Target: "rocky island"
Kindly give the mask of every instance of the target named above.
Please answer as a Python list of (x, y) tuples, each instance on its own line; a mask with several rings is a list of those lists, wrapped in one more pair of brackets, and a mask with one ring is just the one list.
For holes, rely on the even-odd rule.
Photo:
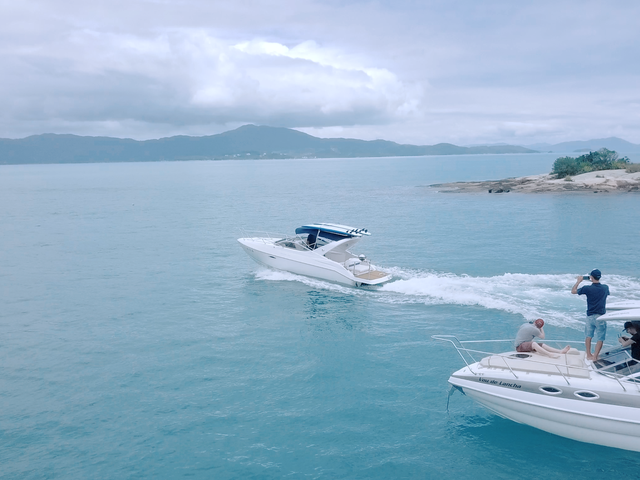
[(477, 192), (502, 194), (503, 193), (531, 193), (576, 192), (595, 193), (618, 192), (640, 192), (640, 172), (629, 173), (626, 169), (613, 169), (588, 172), (574, 176), (559, 179), (553, 174), (545, 174), (523, 177), (489, 181), (447, 183), (430, 185), (430, 187), (444, 193), (454, 193)]

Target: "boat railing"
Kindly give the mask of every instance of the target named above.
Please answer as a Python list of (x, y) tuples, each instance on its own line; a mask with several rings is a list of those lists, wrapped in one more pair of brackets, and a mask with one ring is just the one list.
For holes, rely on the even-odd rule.
[(272, 232), (256, 230), (246, 230), (241, 228), (240, 231), (243, 238), (250, 238), (257, 241), (260, 241), (265, 244), (269, 244), (281, 240), (286, 240), (297, 243), (301, 247), (308, 250), (313, 250), (307, 245), (306, 237), (303, 237), (298, 234), (287, 235), (277, 234)]
[[(518, 375), (511, 366), (509, 360), (518, 360), (513, 358), (513, 352), (505, 353), (499, 353), (474, 349), (466, 347), (467, 344), (513, 344), (513, 340), (481, 340), (461, 341), (454, 336), (450, 335), (433, 335), (432, 338), (439, 341), (446, 341), (451, 343), (456, 349), (458, 353), (462, 358), (470, 372), (474, 375), (479, 375), (471, 366), (477, 363), (483, 358), (487, 356), (496, 356), (504, 359), (504, 364), (515, 378), (519, 379)], [(568, 385), (570, 385), (569, 377), (571, 377), (569, 369), (588, 372), (590, 368), (576, 366), (551, 364), (546, 362), (538, 361), (529, 357), (527, 361), (533, 363), (540, 364), (544, 364), (547, 369), (550, 365), (556, 368), (558, 374), (564, 378)], [(582, 342), (574, 341), (563, 341), (564, 344), (571, 343), (582, 344)], [(482, 356), (479, 361), (473, 354)], [(549, 340), (544, 343), (550, 343)]]
[(241, 233), (242, 238), (265, 239), (265, 243), (267, 243), (266, 240), (277, 240), (287, 238), (287, 235), (284, 235), (266, 231), (258, 230), (248, 230), (241, 228), (239, 230)]
[[(432, 338), (439, 341), (445, 341), (451, 343), (467, 366), (474, 375), (477, 374), (471, 369), (471, 365), (478, 362), (473, 355), (475, 352), (483, 355), (490, 354), (490, 353), (465, 348), (463, 344), (470, 343), (477, 343), (480, 341), (461, 341), (456, 337), (452, 335), (432, 335)], [(505, 340), (490, 340), (486, 342), (508, 342)]]
[[(354, 263), (348, 266), (344, 267), (351, 272), (354, 276), (363, 275), (369, 274), (372, 270), (371, 260), (367, 258), (365, 260), (361, 260), (359, 256), (348, 251), (346, 252), (352, 256), (344, 262), (345, 265), (352, 259), (358, 260), (358, 263)], [(363, 266), (365, 265), (369, 268), (365, 271), (358, 272), (357, 269), (358, 266)]]
[[(571, 378), (570, 370), (577, 370), (586, 372), (593, 371), (604, 375), (615, 380), (619, 385), (623, 391), (627, 391), (627, 387), (634, 386), (636, 390), (640, 391), (640, 372), (631, 371), (628, 361), (633, 359), (628, 354), (628, 358), (622, 361), (594, 369), (588, 367), (584, 367), (568, 365), (560, 365), (537, 361), (528, 357), (527, 361), (533, 363), (544, 364), (547, 368), (550, 366), (555, 366), (558, 374), (562, 376), (569, 386), (571, 384), (568, 378)], [(470, 372), (474, 375), (479, 374), (471, 367), (487, 356), (496, 356), (504, 358), (504, 364), (515, 378), (519, 378), (517, 374), (507, 360), (514, 360), (513, 356), (513, 352), (505, 353), (499, 353), (469, 348), (466, 345), (475, 344), (490, 344), (501, 345), (513, 343), (513, 340), (477, 340), (461, 341), (456, 337), (452, 335), (432, 335), (433, 340), (444, 341), (451, 343), (465, 363)], [(580, 341), (552, 341), (546, 340), (545, 343), (572, 344), (584, 344)], [(618, 373), (625, 369), (625, 373)], [(475, 356), (480, 356), (479, 360)]]
[(602, 366), (598, 366), (596, 371), (601, 374), (610, 378), (616, 379), (625, 392), (627, 390), (622, 382), (626, 382), (627, 386), (634, 385), (636, 390), (640, 391), (640, 366), (634, 367), (640, 363), (633, 359), (628, 348), (624, 348), (615, 353), (622, 354), (623, 358), (618, 361)]

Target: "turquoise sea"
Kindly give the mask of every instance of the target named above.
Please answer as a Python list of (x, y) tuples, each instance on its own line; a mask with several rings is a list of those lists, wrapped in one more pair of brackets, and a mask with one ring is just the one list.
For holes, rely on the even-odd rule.
[[(443, 194), (427, 186), (438, 182), (492, 179), (549, 172), (557, 154), (399, 158), (0, 166), (0, 479), (118, 479), (375, 478), (509, 479), (533, 476), (546, 479), (638, 478), (640, 454), (572, 441), (500, 418), (456, 392), (447, 404), (449, 374), (462, 366), (460, 357), (447, 345), (431, 340), (433, 334), (452, 334), (464, 339), (511, 339), (524, 319), (545, 318), (548, 338), (581, 340), (585, 301), (568, 293), (576, 276), (598, 267), (615, 298), (640, 300), (640, 194)], [(367, 228), (373, 233), (355, 249), (395, 274), (394, 281), (378, 289), (357, 289), (265, 269), (252, 262), (236, 241), (245, 230), (289, 233), (307, 222), (332, 222)], [(614, 343), (621, 326), (610, 326), (607, 343)]]

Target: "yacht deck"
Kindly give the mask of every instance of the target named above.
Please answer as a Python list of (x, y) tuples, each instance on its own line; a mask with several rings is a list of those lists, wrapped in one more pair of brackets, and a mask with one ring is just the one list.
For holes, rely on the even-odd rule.
[(556, 375), (585, 378), (589, 378), (590, 374), (589, 369), (585, 362), (585, 352), (579, 351), (572, 349), (568, 354), (560, 354), (560, 358), (552, 358), (541, 355), (534, 352), (526, 353), (511, 352), (503, 355), (494, 355), (483, 358), (480, 363), (481, 366), (487, 368), (496, 368)]

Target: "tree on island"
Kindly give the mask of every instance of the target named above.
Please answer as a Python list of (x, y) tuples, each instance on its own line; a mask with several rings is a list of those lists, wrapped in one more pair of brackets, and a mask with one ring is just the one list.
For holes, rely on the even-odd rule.
[(622, 169), (627, 168), (630, 163), (628, 157), (619, 158), (618, 154), (605, 148), (603, 148), (597, 151), (589, 153), (576, 158), (567, 156), (558, 158), (554, 163), (552, 173), (561, 178), (577, 175), (594, 171), (614, 169)]

